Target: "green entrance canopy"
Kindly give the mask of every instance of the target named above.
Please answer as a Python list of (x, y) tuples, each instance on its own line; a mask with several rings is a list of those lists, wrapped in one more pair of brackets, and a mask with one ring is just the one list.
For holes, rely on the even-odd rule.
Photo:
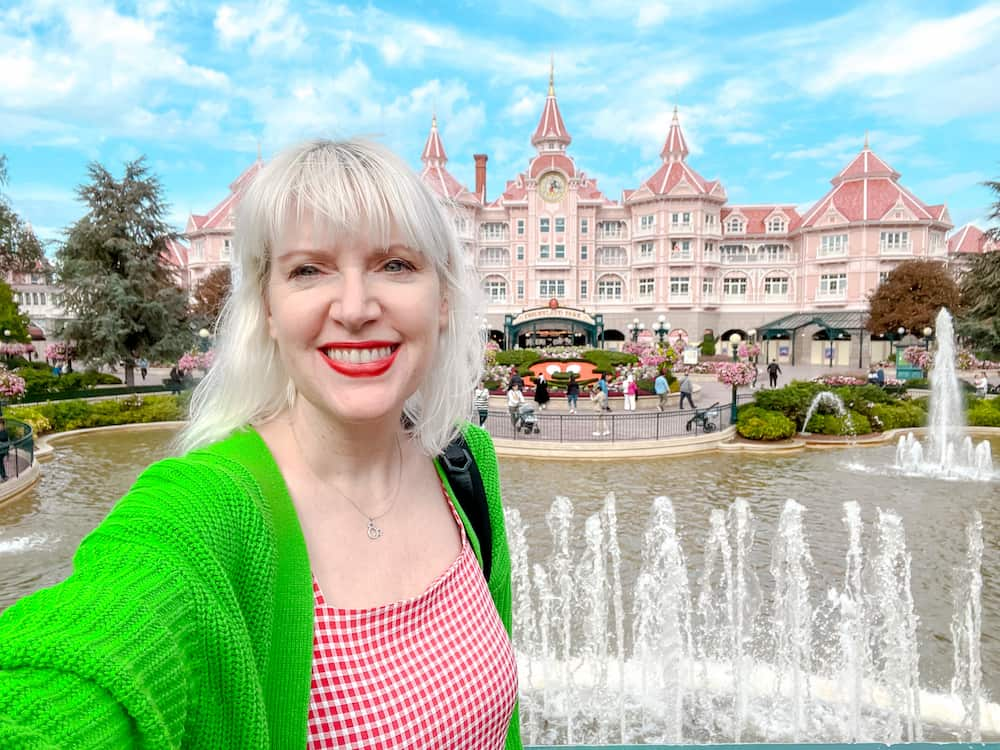
[(773, 321), (758, 328), (758, 336), (762, 339), (791, 338), (798, 329), (812, 325), (825, 329), (832, 340), (841, 334), (846, 334), (848, 330), (864, 330), (866, 313), (858, 311), (828, 312), (819, 311), (793, 314)]

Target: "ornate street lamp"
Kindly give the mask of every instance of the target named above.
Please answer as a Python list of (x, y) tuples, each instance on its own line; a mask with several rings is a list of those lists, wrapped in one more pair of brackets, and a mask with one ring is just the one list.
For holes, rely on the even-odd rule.
[(670, 330), (670, 325), (665, 316), (665, 315), (660, 314), (657, 319), (657, 326), (655, 330), (661, 344), (663, 343), (664, 339)]
[(628, 325), (627, 328), (630, 333), (631, 339), (633, 343), (637, 342), (639, 332), (641, 329), (643, 327), (638, 318), (634, 318), (631, 324)]
[(922, 331), (925, 345), (925, 349), (929, 350), (929, 343), (932, 337), (933, 333), (933, 328), (929, 326), (925, 326)]
[(200, 340), (200, 349), (202, 353), (206, 353), (208, 350), (208, 342), (210, 335), (210, 331), (206, 328), (201, 328), (198, 333)]
[[(739, 333), (735, 332), (730, 335), (729, 340), (730, 346), (732, 353), (733, 361), (738, 363), (738, 348), (742, 338)], [(732, 389), (731, 412), (731, 424), (735, 425), (737, 418), (737, 385), (733, 382)]]

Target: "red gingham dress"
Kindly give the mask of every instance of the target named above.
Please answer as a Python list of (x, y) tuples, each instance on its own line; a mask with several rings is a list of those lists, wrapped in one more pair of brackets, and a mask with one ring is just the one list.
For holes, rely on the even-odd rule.
[(418, 597), (369, 609), (341, 609), (327, 605), (317, 581), (313, 578), (315, 606), (314, 647), (307, 750), (331, 748), (373, 749), (434, 748), (485, 750), (503, 748), (517, 693), (516, 663), (513, 648), (494, 605), (475, 554), (452, 507), (463, 540), (459, 557)]

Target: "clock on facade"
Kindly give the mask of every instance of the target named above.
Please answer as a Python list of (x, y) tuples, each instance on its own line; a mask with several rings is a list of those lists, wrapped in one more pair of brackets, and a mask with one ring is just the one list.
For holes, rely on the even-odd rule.
[(566, 192), (566, 180), (564, 176), (557, 172), (548, 172), (542, 176), (539, 182), (539, 188), (541, 196), (544, 200), (552, 202), (560, 200)]

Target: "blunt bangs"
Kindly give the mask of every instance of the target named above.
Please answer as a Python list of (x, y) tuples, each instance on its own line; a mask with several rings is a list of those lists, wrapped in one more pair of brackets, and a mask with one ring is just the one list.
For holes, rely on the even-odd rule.
[(388, 248), (393, 235), (428, 258), (438, 273), (448, 308), (448, 325), (439, 338), (435, 373), (428, 373), (404, 407), (404, 417), (427, 454), (436, 455), (444, 448), (470, 413), (471, 395), (481, 373), (483, 344), (477, 328), (477, 315), (482, 312), (482, 295), (467, 266), (452, 221), (441, 201), (400, 158), (383, 146), (365, 140), (311, 140), (284, 150), (258, 172), (239, 202), (234, 239), (232, 289), (217, 325), (215, 363), (192, 395), (190, 421), (175, 445), (184, 452), (223, 438), (235, 429), (274, 418), (293, 404), (297, 394), (269, 335), (265, 299), (273, 253), (310, 223), (312, 242), (334, 245), (352, 238)]

